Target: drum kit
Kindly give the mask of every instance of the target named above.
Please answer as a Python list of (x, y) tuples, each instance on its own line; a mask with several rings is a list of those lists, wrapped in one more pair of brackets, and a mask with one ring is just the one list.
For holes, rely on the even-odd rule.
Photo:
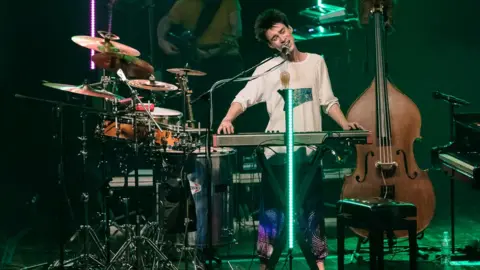
[[(122, 188), (131, 191), (132, 185), (135, 191), (132, 199), (136, 213), (134, 224), (129, 224), (128, 217), (121, 227), (126, 237), (122, 246), (115, 253), (111, 250), (110, 239), (110, 228), (114, 222), (108, 214), (108, 207), (102, 210), (105, 239), (103, 243), (89, 224), (90, 217), (88, 211), (89, 194), (86, 186), (81, 197), (84, 209), (84, 222), (72, 238), (83, 235), (82, 253), (76, 258), (65, 258), (65, 250), (60, 249), (60, 259), (54, 262), (49, 269), (65, 268), (106, 269), (178, 269), (165, 253), (164, 245), (165, 225), (164, 208), (164, 191), (166, 180), (174, 170), (181, 187), (195, 195), (205, 180), (198, 180), (202, 176), (197, 174), (196, 180), (188, 179), (186, 165), (193, 155), (201, 157), (206, 130), (195, 122), (190, 104), (191, 91), (188, 85), (188, 76), (206, 76), (205, 72), (184, 68), (167, 69), (177, 78), (177, 85), (157, 81), (153, 75), (154, 68), (148, 63), (138, 58), (140, 51), (118, 42), (119, 36), (99, 30), (100, 37), (82, 36), (73, 36), (72, 41), (82, 47), (96, 51), (92, 58), (93, 63), (104, 72), (100, 82), (88, 83), (78, 86), (43, 81), (43, 86), (86, 97), (93, 97), (102, 101), (104, 109), (92, 111), (99, 119), (93, 135), (102, 145), (100, 166), (105, 182), (110, 182), (106, 167), (109, 162), (106, 153), (109, 143), (113, 142), (115, 155), (120, 161), (121, 171), (125, 180)], [(154, 218), (152, 222), (142, 222), (139, 207), (140, 196), (139, 163), (146, 156), (152, 166), (152, 183), (154, 200), (153, 211)], [(87, 134), (86, 115), (91, 112), (88, 108), (77, 106), (81, 111), (82, 130), (80, 155), (83, 161), (83, 174), (85, 178), (87, 151)], [(183, 98), (183, 112), (156, 106), (158, 97), (165, 98), (171, 93)], [(55, 113), (57, 121), (54, 137), (62, 150), (63, 119), (62, 114), (67, 104), (62, 102), (48, 101), (56, 105)], [(222, 227), (214, 230), (220, 232), (227, 230), (227, 237), (232, 238), (233, 220), (215, 222), (221, 225), (227, 223), (227, 229)], [(232, 149), (211, 149), (222, 154), (214, 156), (221, 161), (235, 153)], [(188, 206), (191, 202), (187, 201), (185, 209), (184, 228), (190, 227), (193, 220)], [(133, 152), (133, 166), (126, 168), (126, 158), (118, 157), (125, 154), (127, 150)], [(63, 157), (59, 158), (59, 183), (63, 182)], [(111, 185), (107, 184), (103, 193), (105, 202), (112, 194)], [(116, 94), (123, 84), (129, 91), (130, 95), (126, 97)], [(216, 181), (231, 182), (231, 169), (226, 168), (227, 175)], [(196, 249), (188, 247), (187, 241), (183, 241), (182, 251), (191, 254)], [(129, 214), (129, 194), (121, 200), (125, 204), (126, 218)], [(223, 236), (215, 235), (216, 242), (220, 243)], [(196, 256), (192, 255), (190, 262), (197, 264)], [(92, 252), (91, 242), (96, 246), (98, 252)], [(147, 99), (139, 95), (141, 91), (151, 98)], [(217, 198), (218, 204), (222, 204), (222, 199)], [(133, 175), (134, 185), (130, 182)], [(191, 198), (187, 194), (186, 201)], [(117, 76), (109, 74), (114, 72)]]

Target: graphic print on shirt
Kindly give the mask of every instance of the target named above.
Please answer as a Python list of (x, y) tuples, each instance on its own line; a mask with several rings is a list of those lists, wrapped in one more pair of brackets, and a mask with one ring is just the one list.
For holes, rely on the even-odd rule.
[[(293, 89), (293, 108), (294, 108), (301, 105), (305, 103), (313, 100), (312, 92), (312, 88), (299, 88), (297, 89)], [(286, 106), (286, 105), (285, 103), (284, 110), (285, 112)]]

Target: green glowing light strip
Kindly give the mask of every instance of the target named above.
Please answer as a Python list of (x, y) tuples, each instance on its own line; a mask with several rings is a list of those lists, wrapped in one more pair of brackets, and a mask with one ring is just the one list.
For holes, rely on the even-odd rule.
[(288, 168), (287, 176), (288, 196), (288, 245), (289, 249), (293, 249), (294, 243), (294, 231), (293, 227), (294, 221), (294, 165), (294, 143), (293, 120), (293, 89), (287, 89), (287, 97), (286, 120), (287, 123), (286, 128), (287, 138), (287, 142)]

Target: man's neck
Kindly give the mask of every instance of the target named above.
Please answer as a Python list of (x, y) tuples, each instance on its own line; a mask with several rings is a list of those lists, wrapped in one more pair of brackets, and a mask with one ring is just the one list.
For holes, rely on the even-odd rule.
[(308, 54), (298, 51), (300, 50), (294, 49), (291, 53), (289, 57), (288, 58), (289, 61), (294, 62), (300, 62), (306, 59), (307, 55)]

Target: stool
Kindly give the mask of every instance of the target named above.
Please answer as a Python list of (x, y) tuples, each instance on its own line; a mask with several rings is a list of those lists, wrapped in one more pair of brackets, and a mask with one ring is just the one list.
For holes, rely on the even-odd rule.
[(383, 240), (385, 231), (408, 230), (409, 246), (409, 257), (410, 269), (416, 269), (416, 255), (417, 251), (416, 234), (416, 230), (417, 224), (416, 220), (417, 210), (416, 206), (410, 203), (399, 202), (388, 199), (378, 198), (370, 199), (344, 199), (337, 202), (337, 230), (338, 270), (344, 270), (344, 255), (345, 249), (344, 245), (345, 231), (345, 227), (350, 227), (368, 230), (369, 234), (370, 248), (370, 269), (384, 269), (383, 255)]

